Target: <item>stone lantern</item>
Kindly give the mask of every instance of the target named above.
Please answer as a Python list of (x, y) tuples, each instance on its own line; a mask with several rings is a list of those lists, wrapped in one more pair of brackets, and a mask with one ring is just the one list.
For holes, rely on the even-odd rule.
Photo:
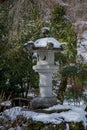
[[(44, 38), (41, 38), (37, 40), (33, 43), (34, 42), (29, 42), (26, 46), (28, 49), (32, 47), (33, 51), (37, 53), (37, 65), (33, 66), (34, 71), (39, 73), (39, 86), (40, 92), (39, 96), (34, 98), (31, 102), (32, 107), (35, 108), (44, 108), (52, 106), (56, 104), (57, 104), (57, 98), (53, 96), (52, 91), (52, 75), (54, 71), (55, 73), (58, 69), (58, 66), (54, 65), (54, 53), (62, 50), (62, 48), (61, 43), (56, 40), (55, 38), (51, 37), (47, 37), (48, 30), (49, 32), (48, 28), (44, 27), (46, 28), (43, 28), (43, 30)], [(46, 31), (47, 33), (45, 33)]]

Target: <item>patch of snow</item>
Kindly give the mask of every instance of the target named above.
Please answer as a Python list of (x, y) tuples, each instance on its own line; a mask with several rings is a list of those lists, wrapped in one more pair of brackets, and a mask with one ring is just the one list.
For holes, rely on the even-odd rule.
[(24, 42), (24, 46), (28, 46), (26, 45), (33, 43), (33, 41), (29, 41), (25, 43)]
[(64, 130), (71, 130), (69, 128), (69, 124), (67, 122), (66, 125), (66, 129)]
[(87, 30), (83, 32), (82, 37), (87, 40)]
[(16, 130), (23, 130), (22, 127), (18, 126), (17, 125)]
[(50, 28), (48, 27), (44, 27), (42, 28), (42, 32), (43, 34), (44, 30), (46, 30), (50, 31)]
[(81, 107), (76, 107), (73, 105), (56, 105), (52, 107), (50, 107), (44, 110), (50, 111), (51, 110), (62, 110), (60, 109), (64, 110), (62, 109), (66, 110), (64, 109), (70, 109), (70, 110), (66, 112), (62, 112), (56, 115), (59, 117), (63, 117), (64, 118), (66, 122), (78, 122), (83, 121), (84, 126), (86, 126), (86, 121), (84, 108), (85, 110), (86, 106), (85, 103), (83, 106), (83, 103)]
[(28, 92), (27, 97), (35, 97), (35, 94), (33, 93), (29, 93)]
[(61, 123), (61, 122), (58, 117), (58, 114), (57, 113), (51, 114), (38, 113), (31, 111), (24, 111), (22, 110), (21, 112), (21, 107), (16, 107), (9, 109), (5, 111), (4, 110), (5, 115), (10, 116), (11, 120), (15, 120), (17, 116), (18, 115), (22, 115), (28, 119), (29, 118), (30, 119), (31, 118), (35, 121), (40, 121), (44, 123), (50, 123), (57, 124)]
[(4, 114), (9, 116), (11, 119), (11, 120), (15, 120), (18, 115), (21, 115), (21, 109), (23, 108), (19, 107), (13, 107), (13, 108), (5, 110), (4, 113)]
[(15, 128), (11, 127), (13, 128), (9, 128), (8, 130), (15, 130)]
[(46, 44), (50, 42), (53, 43), (54, 47), (55, 48), (60, 48), (61, 47), (61, 43), (54, 38), (50, 37), (48, 38), (43, 38), (39, 39), (34, 42), (35, 47), (46, 47), (48, 45)]
[(37, 53), (33, 53), (33, 58), (37, 58)]
[(11, 106), (11, 101), (5, 101), (1, 103), (1, 106)]
[(85, 95), (87, 95), (87, 90), (86, 90), (82, 93)]
[(78, 122), (83, 121), (85, 127), (86, 123), (85, 114), (85, 112), (83, 108), (79, 107), (72, 106), (68, 105), (59, 105), (59, 104), (52, 107), (47, 108), (49, 109), (44, 109), (48, 111), (53, 110), (58, 110), (63, 109), (61, 110), (65, 109), (63, 110), (67, 109), (71, 109), (70, 110), (66, 112), (56, 113), (47, 114), (45, 113), (39, 113), (31, 111), (26, 110), (28, 111), (23, 110), (21, 107), (15, 107), (4, 111), (4, 114), (10, 117), (12, 119), (10, 120), (15, 120), (17, 116), (18, 115), (22, 115), (28, 119), (31, 119), (32, 117), (32, 120), (37, 121), (44, 122), (42, 123), (48, 124), (46, 123), (58, 124), (62, 122), (63, 121), (62, 118), (64, 118), (64, 121), (69, 122)]
[(5, 84), (8, 85), (9, 84), (9, 80), (8, 78)]
[(57, 113), (49, 114), (39, 113), (38, 115), (33, 117), (33, 120), (38, 121), (42, 121), (40, 122), (46, 123), (59, 124), (62, 122), (59, 118), (58, 114)]
[[(50, 111), (51, 110), (59, 110), (63, 109), (61, 110), (72, 109), (67, 112), (62, 112), (60, 115), (67, 119), (68, 122), (69, 120), (72, 121), (72, 120), (74, 121), (78, 121), (78, 122), (84, 119), (82, 117), (83, 114), (84, 116), (84, 110), (82, 108), (74, 107), (76, 106), (64, 105), (56, 105), (52, 107), (50, 107), (44, 110)], [(69, 119), (67, 118), (70, 117)], [(70, 115), (71, 113), (71, 117)], [(80, 117), (81, 115), (81, 119)], [(82, 113), (82, 116), (81, 114)], [(73, 115), (73, 116), (72, 117), (72, 115)], [(79, 118), (80, 118), (80, 119), (79, 120)]]
[(22, 127), (18, 126), (14, 128), (12, 127), (7, 130), (23, 130)]
[(0, 126), (0, 130), (3, 129), (3, 126)]
[(83, 63), (87, 63), (87, 40), (84, 40), (80, 42), (82, 43), (78, 44), (80, 46), (78, 47), (77, 48), (77, 54), (78, 56), (82, 56), (83, 60)]
[(76, 26), (79, 25), (87, 25), (87, 21), (77, 20), (79, 21), (75, 21), (77, 22), (73, 24)]
[(79, 106), (77, 103), (76, 106), (75, 105), (75, 101), (72, 99), (70, 99), (70, 105), (69, 102), (66, 100), (64, 100), (63, 105), (67, 106), (67, 105), (71, 107), (72, 106), (73, 107), (79, 107), (83, 109), (84, 111), (86, 107), (86, 106), (83, 100), (80, 99)]
[(64, 121), (71, 122), (78, 122), (83, 121), (83, 117), (78, 113), (74, 111), (67, 111), (69, 112), (64, 112), (60, 113), (60, 117), (62, 117), (66, 120)]
[(52, 107), (50, 107), (46, 109), (43, 109), (47, 111), (54, 110), (59, 110), (63, 109), (61, 110), (70, 109), (72, 108), (68, 105), (61, 105), (57, 104), (59, 105), (55, 105)]
[(87, 40), (82, 40), (81, 42), (81, 46), (87, 46)]
[(85, 52), (81, 54), (84, 59), (84, 63), (87, 62), (87, 52)]
[(61, 0), (52, 0), (56, 3), (58, 3), (62, 6), (69, 6), (69, 4), (67, 3), (65, 3)]

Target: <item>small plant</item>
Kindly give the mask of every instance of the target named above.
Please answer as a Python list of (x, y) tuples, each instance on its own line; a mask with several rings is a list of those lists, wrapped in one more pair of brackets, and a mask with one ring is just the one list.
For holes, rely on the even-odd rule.
[(1, 104), (3, 100), (4, 102), (5, 97), (5, 93), (2, 92), (0, 95), (0, 102)]
[[(83, 96), (82, 94), (85, 88), (84, 89), (85, 83), (87, 80), (87, 66), (78, 64), (73, 64), (75, 65), (71, 65), (63, 67), (60, 72), (61, 74), (61, 83), (58, 93), (59, 98), (62, 100), (64, 99), (64, 96), (65, 92), (66, 92), (66, 96), (65, 96), (68, 100), (71, 96), (75, 102), (76, 99), (76, 103), (78, 99), (78, 103), (80, 101)], [(71, 87), (67, 89), (69, 90), (67, 93), (66, 91), (67, 87), (67, 86), (69, 83)], [(69, 92), (71, 93), (68, 93)]]

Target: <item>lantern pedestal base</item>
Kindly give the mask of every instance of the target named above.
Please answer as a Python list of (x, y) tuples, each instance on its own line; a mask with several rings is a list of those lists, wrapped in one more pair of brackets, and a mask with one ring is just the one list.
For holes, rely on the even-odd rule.
[(47, 108), (57, 104), (57, 98), (53, 97), (38, 97), (34, 98), (31, 102), (31, 107), (34, 109)]

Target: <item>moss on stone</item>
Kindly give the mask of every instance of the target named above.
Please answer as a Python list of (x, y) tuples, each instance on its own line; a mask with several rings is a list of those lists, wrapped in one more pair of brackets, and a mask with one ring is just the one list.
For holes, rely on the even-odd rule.
[[(27, 129), (28, 130), (46, 130), (44, 129), (49, 130), (64, 130), (66, 127), (66, 125), (62, 123), (56, 125), (52, 124), (44, 124), (40, 122), (33, 122), (30, 124), (29, 125)], [(70, 122), (69, 124), (70, 130), (85, 130), (82, 122), (76, 122), (78, 123)]]
[(28, 128), (29, 127), (27, 130), (43, 130), (43, 129), (45, 125), (43, 123), (39, 122), (31, 122), (33, 123), (29, 124)]
[(85, 130), (84, 125), (83, 127), (83, 122), (79, 122), (75, 123), (74, 122), (70, 122), (69, 124), (70, 128), (70, 130)]
[(45, 124), (38, 122), (40, 123), (36, 122), (34, 122), (28, 126), (30, 127), (26, 129), (29, 130), (64, 130), (62, 125), (60, 124), (56, 125), (52, 124)]

